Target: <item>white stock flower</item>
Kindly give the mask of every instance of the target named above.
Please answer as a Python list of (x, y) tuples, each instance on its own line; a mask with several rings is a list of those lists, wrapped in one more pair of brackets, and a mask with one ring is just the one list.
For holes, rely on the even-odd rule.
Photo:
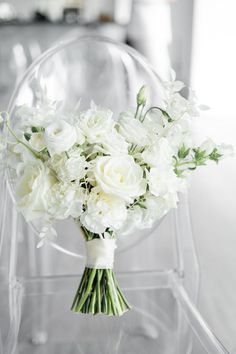
[(143, 122), (143, 124), (148, 130), (150, 135), (158, 134), (158, 136), (162, 136), (164, 134), (167, 121), (164, 117), (160, 110), (156, 109), (152, 109), (151, 111), (147, 113), (145, 118)]
[(49, 125), (45, 130), (44, 137), (46, 146), (51, 156), (55, 155), (53, 154), (58, 154), (62, 152), (68, 151), (75, 143), (77, 139), (76, 129), (71, 125), (65, 121), (63, 120), (59, 120)]
[(56, 181), (55, 177), (51, 173), (49, 169), (39, 160), (31, 162), (28, 161), (24, 168), (23, 173), (18, 182), (16, 186), (16, 193), (17, 203), (19, 208), (25, 217), (26, 221), (30, 221), (34, 219), (38, 218), (46, 214), (48, 209), (48, 194), (51, 189)]
[(71, 181), (78, 180), (78, 181), (84, 177), (86, 173), (86, 169), (88, 165), (84, 156), (81, 156), (79, 151), (75, 151), (69, 154), (69, 159), (65, 154), (59, 155), (54, 155), (49, 161), (50, 166), (54, 169), (57, 174), (57, 175), (61, 180), (69, 182)]
[(142, 157), (145, 163), (152, 167), (157, 167), (160, 169), (165, 169), (166, 167), (170, 167), (172, 164), (173, 151), (167, 139), (162, 137), (162, 138), (158, 139), (156, 138), (152, 143), (152, 144), (145, 148), (145, 149), (142, 154)]
[(102, 141), (104, 135), (110, 132), (114, 126), (114, 121), (112, 120), (112, 116), (113, 112), (108, 109), (106, 109), (100, 108), (94, 105), (92, 105), (92, 107), (88, 110), (84, 112), (82, 112), (80, 117), (79, 126), (87, 139), (89, 143), (93, 144), (94, 143), (101, 142), (101, 139)]
[(85, 212), (81, 215), (80, 220), (84, 227), (90, 231), (96, 233), (100, 234), (104, 232), (108, 228), (115, 230), (117, 230), (121, 228), (127, 216), (127, 211), (126, 206), (124, 200), (112, 195), (104, 193), (100, 188), (96, 187), (92, 189), (92, 190), (88, 198), (87, 203), (87, 208)]
[(78, 218), (81, 214), (83, 210), (83, 205), (85, 198), (84, 194), (83, 189), (72, 183), (55, 183), (52, 187), (48, 196), (48, 212), (53, 218), (60, 219), (64, 219), (70, 216), (74, 218)]
[(117, 129), (120, 134), (125, 138), (127, 142), (137, 145), (142, 147), (148, 144), (148, 131), (144, 124), (139, 121), (138, 119), (134, 118), (134, 116), (132, 112), (127, 111), (122, 113), (121, 114), (117, 123)]
[(176, 193), (180, 188), (180, 178), (178, 178), (172, 169), (162, 170), (159, 169), (154, 167), (150, 169), (150, 171), (148, 175), (148, 179), (149, 189), (151, 193), (152, 194), (157, 197), (161, 196), (165, 196), (169, 194)]
[(203, 142), (200, 146), (200, 150), (203, 151), (205, 151), (205, 154), (206, 156), (212, 153), (212, 151), (216, 148), (216, 144), (215, 143), (212, 139), (209, 138)]
[(98, 157), (95, 164), (94, 168), (94, 172), (95, 178), (98, 184), (105, 193), (112, 194), (117, 196), (127, 201), (127, 202), (131, 202), (137, 197), (145, 193), (146, 187), (146, 182), (143, 177), (143, 171), (141, 167), (134, 161), (133, 157), (124, 155), (118, 156), (108, 156)]
[(75, 126), (77, 136), (76, 141), (77, 144), (82, 145), (85, 143), (85, 137), (80, 127), (79, 126)]
[(194, 95), (192, 92), (191, 98), (187, 99), (186, 99), (181, 95), (178, 93), (174, 93), (174, 94), (167, 98), (166, 103), (167, 105), (166, 110), (170, 117), (174, 120), (181, 119), (181, 118), (186, 116), (195, 117), (199, 115), (198, 108), (195, 101)]

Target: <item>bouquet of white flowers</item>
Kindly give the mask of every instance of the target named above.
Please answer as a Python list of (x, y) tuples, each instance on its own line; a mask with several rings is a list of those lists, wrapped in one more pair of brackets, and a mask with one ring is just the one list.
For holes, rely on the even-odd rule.
[(40, 218), (45, 222), (40, 234), (39, 247), (56, 237), (54, 221), (71, 217), (82, 230), (86, 243), (87, 263), (72, 306), (72, 311), (93, 314), (122, 315), (130, 306), (118, 285), (113, 272), (114, 252), (116, 248), (116, 238), (118, 233), (127, 234), (141, 228), (150, 228), (156, 220), (163, 217), (171, 208), (176, 208), (178, 201), (178, 193), (185, 190), (189, 173), (210, 160), (217, 162), (226, 154), (231, 153), (231, 147), (224, 145), (216, 145), (210, 140), (205, 141), (200, 147), (193, 144), (190, 127), (192, 118), (198, 115), (199, 107), (192, 92), (187, 100), (178, 92), (184, 87), (180, 81), (165, 82), (166, 96), (161, 107), (148, 107), (148, 89), (145, 85), (137, 92), (137, 107), (121, 113), (118, 117), (113, 117), (112, 110), (97, 106), (92, 101), (89, 109), (78, 113), (62, 113), (57, 102), (49, 103), (45, 106), (40, 104), (33, 108), (22, 106), (17, 108), (18, 123), (13, 131), (8, 118), (5, 123), (13, 139), (8, 141), (8, 165), (14, 173), (16, 184), (16, 198), (18, 206), (27, 222)]

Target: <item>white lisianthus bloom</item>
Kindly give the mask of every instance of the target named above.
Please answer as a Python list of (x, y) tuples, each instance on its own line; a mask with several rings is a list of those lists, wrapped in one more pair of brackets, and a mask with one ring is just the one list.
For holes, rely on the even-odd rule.
[(170, 193), (162, 197), (155, 197), (151, 195), (148, 195), (145, 202), (146, 209), (143, 209), (143, 220), (144, 228), (150, 228), (156, 220), (160, 219), (169, 212), (170, 209), (175, 208), (176, 208), (178, 200), (178, 196), (177, 193)]
[(140, 230), (147, 229), (152, 227), (156, 221), (160, 219), (168, 213), (170, 209), (177, 207), (178, 197), (177, 193), (172, 193), (174, 194), (169, 194), (164, 197), (156, 197), (150, 194), (147, 194), (145, 200), (144, 204), (146, 208), (141, 208), (137, 205), (130, 209), (128, 211), (127, 219), (119, 233), (124, 236), (129, 235)]
[(162, 136), (164, 134), (167, 123), (168, 125), (167, 119), (163, 117), (163, 115), (161, 111), (157, 109), (152, 109), (151, 111), (147, 113), (143, 122), (143, 124), (149, 132), (149, 136), (150, 135), (158, 134), (158, 136)]
[(30, 221), (43, 216), (47, 214), (48, 208), (48, 194), (51, 189), (56, 182), (56, 178), (52, 175), (50, 170), (39, 160), (36, 160), (32, 162), (28, 161), (24, 168), (23, 173), (18, 182), (16, 186), (16, 193), (17, 203), (19, 208), (25, 217), (26, 221)]
[(117, 129), (120, 134), (125, 138), (127, 142), (137, 145), (141, 147), (142, 147), (148, 144), (149, 139), (148, 135), (148, 131), (147, 129), (138, 119), (134, 118), (134, 114), (130, 111), (122, 112), (118, 120), (117, 125)]
[(102, 191), (99, 187), (92, 188), (92, 190), (88, 198), (87, 203), (87, 208), (85, 212), (81, 215), (80, 220), (83, 226), (90, 231), (99, 234), (104, 232), (108, 228), (115, 230), (117, 230), (121, 228), (127, 216), (127, 211), (125, 201), (113, 195), (107, 194)]
[(142, 228), (143, 216), (143, 210), (139, 207), (135, 207), (131, 209), (128, 209), (127, 214), (127, 218), (122, 228), (118, 231), (118, 235), (120, 235), (124, 236), (134, 234), (132, 233), (136, 232)]
[(58, 219), (64, 219), (70, 216), (74, 218), (78, 218), (82, 213), (83, 209), (83, 204), (85, 200), (85, 197), (83, 189), (72, 183), (55, 183), (52, 187), (48, 196), (48, 212), (53, 218)]
[(213, 151), (215, 148), (217, 151), (217, 153), (221, 155), (219, 158), (219, 160), (229, 157), (233, 157), (234, 153), (232, 145), (224, 144), (217, 145), (212, 139), (209, 138), (203, 142), (200, 146), (200, 150), (203, 151), (205, 151), (205, 156), (210, 155)]
[(174, 120), (180, 119), (185, 116), (195, 117), (200, 115), (199, 114), (198, 108), (196, 104), (193, 92), (190, 99), (186, 100), (183, 96), (178, 93), (173, 93), (175, 94), (170, 95), (166, 101), (167, 107), (166, 105), (166, 110), (170, 117)]
[(172, 165), (173, 155), (173, 151), (171, 147), (170, 146), (168, 139), (162, 137), (162, 138), (157, 139), (157, 137), (152, 143), (152, 144), (146, 147), (142, 154), (142, 158), (145, 163), (152, 167), (158, 167), (159, 169), (163, 169), (168, 168)]
[(186, 117), (185, 117), (180, 120), (176, 122), (176, 121), (170, 124), (169, 125), (165, 130), (165, 136), (168, 140), (173, 150), (174, 154), (176, 154), (177, 153), (180, 146), (184, 145), (187, 147), (192, 146), (193, 144), (192, 132), (190, 126), (190, 119)]
[(92, 144), (95, 143), (100, 142), (104, 135), (108, 134), (112, 130), (114, 126), (114, 121), (112, 120), (112, 116), (113, 112), (108, 109), (99, 108), (93, 104), (90, 109), (86, 111), (81, 113), (80, 118), (79, 125), (88, 142)]
[(37, 132), (32, 134), (29, 141), (29, 145), (35, 150), (39, 152), (43, 150), (46, 147), (44, 139), (44, 135), (43, 132)]
[(217, 147), (213, 140), (209, 138), (210, 139), (205, 140), (200, 146), (200, 150), (203, 151), (205, 151), (205, 156), (206, 156), (212, 153), (215, 148)]
[(224, 144), (225, 143), (218, 145), (217, 144), (217, 149), (218, 153), (222, 155), (220, 158), (221, 159), (229, 157), (233, 157), (234, 155), (234, 150), (232, 145)]
[(110, 194), (115, 195), (119, 197), (128, 202), (132, 202), (136, 197), (140, 196), (145, 193), (146, 189), (146, 182), (143, 176), (143, 171), (141, 167), (134, 161), (133, 157), (126, 155), (122, 155), (118, 156), (108, 156), (98, 157), (95, 162), (94, 171), (94, 175), (97, 183), (104, 192)]
[(44, 137), (46, 146), (51, 156), (55, 154), (59, 154), (62, 152), (68, 151), (72, 146), (76, 143), (77, 137), (76, 129), (71, 125), (65, 121), (63, 120), (59, 120), (49, 125), (45, 130)]
[(64, 154), (58, 155), (54, 155), (49, 161), (50, 166), (54, 169), (57, 174), (58, 177), (63, 181), (68, 182), (81, 179), (84, 178), (87, 169), (89, 165), (86, 161), (85, 157), (80, 155), (80, 154), (79, 150), (78, 152), (74, 151), (73, 153), (69, 154), (69, 158)]
[(105, 134), (103, 137), (102, 141), (97, 145), (95, 145), (94, 150), (94, 151), (101, 152), (104, 154), (109, 155), (115, 155), (128, 154), (128, 148), (129, 144), (125, 141), (124, 137), (118, 133), (114, 128), (109, 134)]
[(161, 196), (165, 196), (169, 194), (176, 193), (180, 188), (180, 178), (178, 178), (172, 169), (165, 170), (161, 170), (155, 167), (150, 169), (150, 171), (148, 175), (148, 179), (149, 189), (151, 193), (152, 194), (157, 197)]

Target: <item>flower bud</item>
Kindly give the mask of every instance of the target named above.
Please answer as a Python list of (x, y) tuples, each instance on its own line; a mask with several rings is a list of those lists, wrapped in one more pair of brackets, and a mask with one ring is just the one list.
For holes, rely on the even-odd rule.
[(140, 89), (137, 95), (137, 105), (140, 106), (140, 105), (145, 106), (147, 101), (148, 91), (148, 87), (145, 85), (143, 85)]

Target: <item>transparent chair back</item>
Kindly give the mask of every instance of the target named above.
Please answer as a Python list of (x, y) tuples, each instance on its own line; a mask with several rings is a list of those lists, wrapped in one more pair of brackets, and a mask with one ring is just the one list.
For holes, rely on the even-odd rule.
[[(87, 353), (107, 354), (116, 353), (193, 353), (197, 349), (196, 353), (227, 353), (220, 342), (211, 334), (195, 307), (198, 292), (199, 272), (192, 233), (188, 207), (187, 196), (182, 196), (177, 210), (171, 212), (152, 229), (128, 236), (119, 237), (115, 263), (115, 269), (122, 287), (133, 307), (132, 311), (119, 318), (95, 317), (76, 315), (70, 311), (70, 306), (84, 266), (84, 247), (83, 240), (72, 220), (60, 221), (57, 225), (58, 237), (57, 241), (40, 249), (36, 248), (41, 222), (27, 224), (17, 210), (14, 199), (14, 184), (8, 177), (7, 169), (2, 168), (1, 187), (0, 273), (1, 279), (0, 334), (0, 354), (29, 353)], [(9, 108), (12, 127), (17, 125), (16, 108), (20, 105), (25, 104), (30, 107), (48, 100), (60, 100), (66, 111), (88, 108), (91, 100), (98, 104), (112, 109), (115, 115), (131, 106), (135, 106), (136, 93), (143, 84), (148, 84), (150, 92), (150, 104), (159, 105), (163, 97), (162, 83), (145, 59), (130, 47), (102, 38), (78, 38), (74, 35), (60, 42), (40, 57), (28, 70), (13, 95)]]

